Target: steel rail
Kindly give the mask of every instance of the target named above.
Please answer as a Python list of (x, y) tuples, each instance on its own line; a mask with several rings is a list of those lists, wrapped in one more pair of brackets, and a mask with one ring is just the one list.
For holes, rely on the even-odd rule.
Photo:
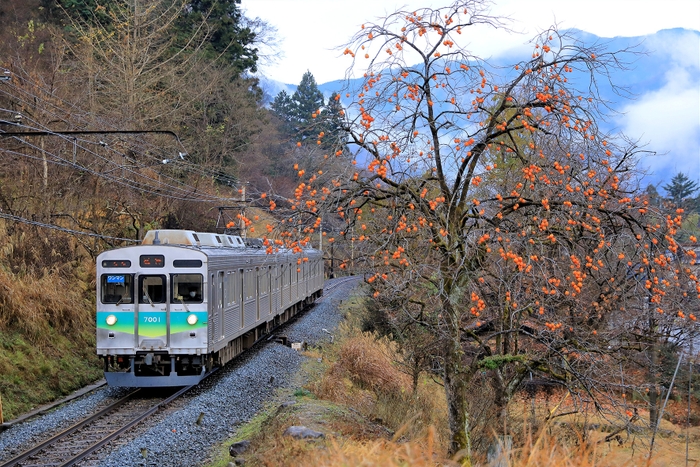
[(111, 404), (103, 409), (70, 427), (28, 450), (9, 460), (0, 464), (0, 467), (7, 467), (17, 465), (48, 447), (91, 423), (95, 420), (123, 405), (141, 390), (137, 389), (126, 396)]
[[(187, 386), (178, 391), (174, 394), (145, 411), (120, 428), (116, 430), (97, 443), (62, 464), (63, 467), (73, 466), (86, 458), (86, 457), (115, 439), (128, 430), (153, 414), (161, 408), (176, 399), (195, 386)], [(210, 375), (213, 371), (209, 373)]]
[[(87, 426), (120, 407), (133, 398), (142, 389), (138, 389), (128, 395), (45, 441), (11, 459), (0, 464), (0, 467), (7, 467), (20, 465), (24, 462), (81, 429)], [(73, 466), (85, 459), (89, 455), (108, 444), (133, 427), (182, 395), (194, 387), (195, 385), (183, 387), (175, 393), (132, 418), (126, 423), (113, 431), (96, 443), (89, 446), (73, 457), (58, 464), (52, 463), (52, 465), (59, 465), (63, 467)], [(203, 380), (220, 369), (214, 368), (204, 376)]]

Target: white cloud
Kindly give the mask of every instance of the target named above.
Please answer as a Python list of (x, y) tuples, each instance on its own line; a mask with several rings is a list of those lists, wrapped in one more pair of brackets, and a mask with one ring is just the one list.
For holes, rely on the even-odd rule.
[(656, 152), (657, 156), (647, 158), (642, 164), (657, 172), (684, 172), (696, 180), (700, 175), (700, 117), (698, 107), (700, 100), (700, 94), (697, 89), (677, 89), (673, 82), (661, 90), (644, 96), (640, 102), (627, 107), (624, 128), (624, 133), (633, 138), (640, 138), (640, 144), (649, 143), (645, 148)]
[(646, 158), (642, 164), (655, 173), (650, 179), (657, 180), (668, 177), (678, 172), (683, 172), (696, 181), (700, 178), (700, 43), (695, 35), (690, 41), (687, 35), (678, 35), (672, 39), (667, 37), (663, 42), (646, 44), (649, 48), (657, 51), (667, 51), (672, 62), (664, 76), (664, 82), (661, 88), (642, 95), (623, 109), (624, 114), (622, 126), (624, 133), (633, 138), (640, 138), (640, 144), (649, 143), (646, 148), (656, 152), (657, 156)]
[(672, 62), (677, 65), (695, 72), (700, 72), (700, 40), (695, 32), (688, 31), (683, 31), (670, 34), (651, 36), (644, 44), (648, 50), (658, 53), (664, 53), (668, 54)]

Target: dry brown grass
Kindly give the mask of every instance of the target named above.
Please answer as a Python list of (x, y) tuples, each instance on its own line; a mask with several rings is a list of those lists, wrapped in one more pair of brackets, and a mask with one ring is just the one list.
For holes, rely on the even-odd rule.
[(43, 234), (27, 226), (11, 225), (0, 220), (0, 298), (0, 395), (3, 401), (3, 416), (9, 420), (40, 404), (51, 401), (99, 378), (102, 374), (101, 365), (94, 351), (95, 330), (94, 317), (95, 265), (90, 255), (77, 255), (75, 239), (59, 238), (58, 234)]
[[(326, 454), (315, 463), (312, 459), (308, 465), (315, 467), (380, 466), (413, 467), (436, 466), (458, 466), (457, 462), (438, 453), (442, 450), (435, 444), (434, 430), (429, 430), (424, 438), (405, 443), (381, 440), (361, 444), (340, 442), (336, 440), (331, 441)], [(599, 467), (607, 464), (596, 463), (596, 451), (588, 446), (579, 446), (569, 450), (550, 437), (542, 437), (536, 440), (529, 440), (523, 449), (511, 452), (506, 464), (511, 467)], [(475, 461), (474, 465), (487, 466), (486, 462)], [(619, 464), (620, 467), (633, 464)]]
[(36, 344), (52, 329), (62, 334), (91, 329), (94, 306), (95, 270), (94, 261), (88, 256), (78, 254), (76, 240), (50, 232), (42, 235), (31, 227), (7, 224), (4, 220), (0, 224), (0, 250), (3, 254), (0, 264), (0, 330), (17, 332)]
[(379, 393), (395, 394), (404, 392), (410, 385), (410, 380), (406, 374), (399, 371), (395, 366), (397, 352), (395, 344), (386, 338), (379, 338), (375, 335), (370, 333), (361, 333), (342, 342), (339, 353), (339, 357), (336, 366), (342, 369), (359, 387)]
[(411, 378), (399, 370), (395, 362), (399, 360), (398, 350), (395, 344), (386, 338), (379, 338), (373, 333), (349, 334), (340, 340), (330, 356), (331, 361), (326, 370), (317, 380), (307, 386), (317, 397), (350, 406), (371, 421), (379, 423), (400, 434), (403, 440), (424, 439), (432, 429), (431, 439), (443, 446), (448, 435), (446, 428), (446, 402), (443, 388), (429, 379), (423, 379), (414, 393)]
[[(322, 423), (314, 426), (307, 412), (302, 420), (289, 414), (282, 414), (268, 421), (261, 432), (262, 436), (253, 441), (254, 454), (246, 456), (245, 465), (258, 466), (352, 467), (433, 467), (437, 466), (454, 467), (460, 465), (453, 459), (446, 456), (434, 428), (427, 429), (422, 437), (400, 442), (404, 430), (399, 431), (390, 439), (380, 436), (370, 440), (363, 436), (356, 436), (352, 430), (341, 434), (338, 430), (339, 422), (346, 430), (352, 426), (351, 422), (343, 421), (338, 408), (332, 421), (321, 410), (311, 409)], [(523, 447), (510, 452), (505, 462), (508, 467), (629, 467), (633, 466), (654, 467), (677, 465), (666, 460), (647, 463), (642, 456), (610, 462), (601, 456), (604, 447), (585, 444), (569, 447), (562, 445), (556, 437), (544, 434), (535, 439), (528, 438)], [(334, 433), (321, 440), (297, 440), (279, 435), (288, 425), (302, 423)], [(472, 465), (486, 467), (490, 464), (484, 460), (474, 459)], [(358, 432), (364, 430), (360, 424), (354, 423), (354, 429)], [(309, 404), (303, 404), (302, 410), (309, 411)]]
[(21, 333), (33, 342), (38, 342), (51, 327), (61, 333), (79, 329), (89, 329), (92, 321), (92, 304), (86, 296), (85, 292), (76, 286), (75, 280), (70, 280), (58, 273), (49, 273), (41, 277), (31, 275), (19, 276), (0, 270), (0, 330), (12, 329)]
[(440, 456), (436, 451), (439, 447), (439, 443), (436, 443), (435, 431), (430, 429), (422, 439), (406, 442), (399, 442), (395, 440), (374, 440), (366, 442), (345, 442), (344, 440), (330, 439), (327, 448), (322, 451), (319, 457), (308, 459), (309, 463), (304, 465), (316, 467), (348, 467), (352, 466), (373, 467), (433, 467), (437, 465), (450, 466), (457, 464)]

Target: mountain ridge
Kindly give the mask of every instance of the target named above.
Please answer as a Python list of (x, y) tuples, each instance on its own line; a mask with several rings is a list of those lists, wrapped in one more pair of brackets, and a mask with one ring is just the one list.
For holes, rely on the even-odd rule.
[[(648, 171), (647, 183), (660, 186), (678, 172), (683, 172), (693, 180), (700, 180), (700, 31), (683, 28), (669, 28), (648, 35), (603, 37), (578, 29), (567, 29), (562, 31), (572, 35), (586, 46), (603, 45), (608, 51), (629, 50), (634, 53), (628, 57), (631, 61), (624, 69), (613, 71), (611, 81), (617, 85), (622, 86), (627, 96), (616, 95), (611, 89), (603, 89), (602, 98), (608, 102), (614, 116), (603, 126), (606, 131), (624, 134), (648, 150), (650, 155), (641, 161), (641, 167)], [(520, 47), (507, 50), (486, 60), (493, 68), (502, 67), (504, 71), (522, 59), (522, 51)], [(317, 85), (327, 99), (332, 93), (356, 87), (361, 83), (362, 78), (338, 79)], [(278, 82), (261, 77), (261, 85), (271, 100), (282, 90), (292, 95), (298, 85)]]

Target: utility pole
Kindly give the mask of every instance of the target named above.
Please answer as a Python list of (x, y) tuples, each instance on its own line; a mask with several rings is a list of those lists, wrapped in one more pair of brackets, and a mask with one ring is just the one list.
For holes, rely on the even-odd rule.
[[(246, 189), (248, 182), (244, 182), (240, 190), (241, 196), (241, 200), (233, 200), (231, 206), (222, 206), (218, 207), (219, 213), (216, 225), (216, 228), (236, 234), (243, 238), (247, 238), (247, 229), (245, 223), (245, 219), (246, 207), (251, 200), (246, 198)], [(239, 222), (230, 221), (239, 226), (232, 229), (228, 228), (224, 218), (224, 211), (232, 211), (237, 212)], [(230, 215), (228, 218), (231, 219)]]

